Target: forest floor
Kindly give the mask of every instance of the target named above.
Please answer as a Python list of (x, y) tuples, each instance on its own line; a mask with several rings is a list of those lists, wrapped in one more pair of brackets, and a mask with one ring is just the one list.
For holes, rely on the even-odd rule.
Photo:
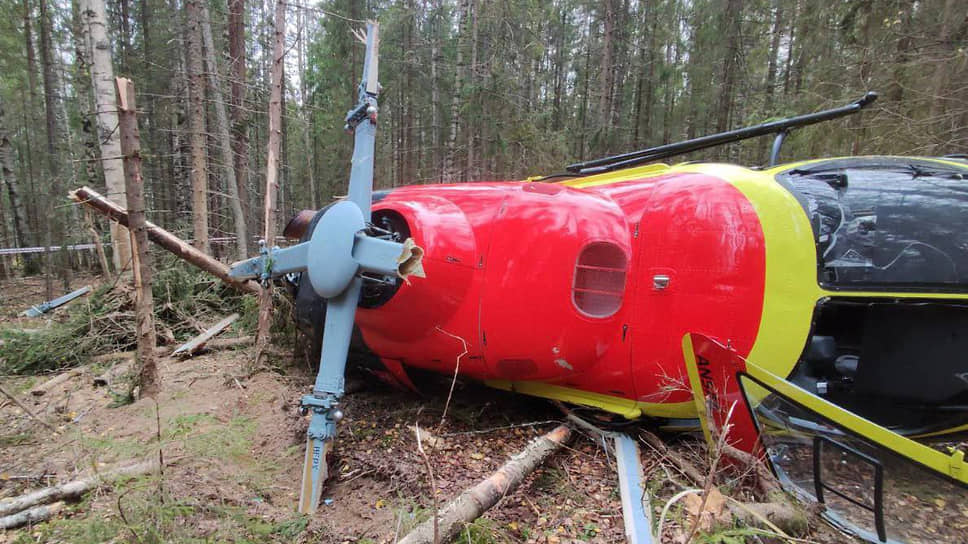
[[(54, 425), (56, 432), (48, 431), (7, 400), (0, 398), (0, 499), (129, 462), (164, 457), (164, 472), (104, 487), (69, 505), (54, 521), (0, 533), (0, 543), (57, 542), (391, 542), (433, 514), (434, 502), (425, 464), (418, 451), (413, 428), (416, 424), (439, 438), (427, 453), (436, 478), (436, 498), (441, 506), (500, 466), (532, 439), (560, 423), (563, 414), (547, 402), (458, 381), (444, 424), (439, 423), (451, 381), (443, 379), (427, 383), (422, 395), (392, 389), (369, 376), (350, 375), (338, 443), (335, 480), (324, 490), (324, 501), (315, 516), (296, 515), (307, 419), (299, 414), (298, 401), (313, 379), (306, 366), (287, 363), (246, 376), (250, 353), (241, 349), (216, 351), (182, 361), (166, 357), (160, 361), (161, 392), (156, 400), (145, 398), (124, 405), (111, 387), (94, 387), (92, 379), (113, 363), (94, 363), (81, 374), (37, 397), (29, 392), (51, 376), (0, 377), (0, 385), (17, 396), (34, 414)], [(518, 542), (624, 542), (623, 522), (613, 457), (598, 439), (580, 434), (477, 522), (467, 525), (457, 541), (481, 543)], [(643, 462), (656, 518), (666, 499), (690, 485), (662, 457), (643, 445)], [(4, 326), (43, 326), (45, 317), (28, 322), (14, 315), (43, 298), (43, 284), (33, 280), (12, 280), (0, 285), (4, 297), (0, 309)], [(686, 516), (678, 506), (670, 510), (665, 542), (684, 541)], [(704, 447), (698, 438), (687, 436), (675, 442), (676, 451), (703, 466)], [(819, 523), (809, 542), (841, 542), (847, 539)], [(702, 538), (707, 542), (741, 542), (745, 534), (742, 529)], [(93, 278), (76, 278), (77, 287)]]

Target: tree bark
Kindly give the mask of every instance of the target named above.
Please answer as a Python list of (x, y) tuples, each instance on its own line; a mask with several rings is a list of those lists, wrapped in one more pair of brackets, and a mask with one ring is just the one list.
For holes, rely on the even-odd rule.
[(137, 117), (134, 85), (129, 79), (117, 78), (116, 83), (119, 108), (119, 131), (121, 135), (121, 148), (123, 156), (127, 198), (129, 205), (128, 213), (134, 259), (137, 348), (139, 367), (139, 383), (141, 387), (141, 396), (154, 398), (158, 394), (159, 386), (154, 352), (156, 339), (153, 314), (152, 281), (152, 271), (149, 253), (145, 211), (144, 188), (141, 170), (140, 141)]
[(773, 14), (773, 21), (766, 79), (764, 87), (765, 103), (764, 109), (767, 115), (771, 115), (773, 108), (773, 100), (776, 88), (776, 80), (781, 37), (783, 26), (783, 2), (780, 0), (774, 0), (772, 8)]
[[(4, 104), (0, 100), (0, 173), (2, 173), (2, 181), (6, 188), (12, 210), (15, 240), (17, 247), (29, 247), (35, 244), (27, 219), (27, 211), (21, 196), (21, 192), (17, 177), (13, 156), (13, 148), (10, 140), (6, 122)], [(24, 254), (25, 269), (33, 269), (33, 256)]]
[(433, 0), (430, 7), (429, 24), (431, 55), (430, 63), (431, 77), (431, 128), (432, 166), (433, 180), (438, 183), (443, 180), (443, 168), (440, 160), (441, 154), (440, 131), (440, 82), (439, 73), (440, 53), (439, 22), (440, 12), (439, 0)]
[(599, 112), (600, 116), (599, 120), (602, 131), (606, 136), (609, 131), (611, 121), (610, 117), (612, 96), (613, 77), (615, 18), (615, 0), (604, 0), (603, 5), (604, 12), (603, 17), (603, 31), (602, 60), (600, 76), (600, 99)]
[(219, 145), (228, 194), (228, 198), (233, 215), (236, 240), (237, 258), (241, 260), (247, 258), (247, 228), (233, 162), (232, 140), (223, 92), (218, 80), (219, 70), (216, 62), (209, 10), (205, 2), (198, 3), (201, 17), (200, 23), (210, 88), (213, 94)]
[[(948, 80), (947, 74), (950, 68), (950, 60), (949, 56), (953, 51), (954, 47), (951, 41), (955, 7), (959, 4), (958, 0), (944, 0), (943, 11), (939, 36), (939, 57), (936, 61), (930, 89), (930, 105), (929, 116), (930, 122), (938, 126), (944, 125), (943, 120), (946, 110), (946, 102), (948, 98), (944, 96), (946, 84)], [(936, 151), (940, 154), (948, 143), (944, 141), (938, 141), (935, 147)], [(948, 131), (944, 130), (945, 135), (948, 135)]]
[[(229, 16), (228, 31), (230, 64), (231, 98), (230, 118), (232, 125), (232, 144), (236, 181), (245, 218), (251, 218), (248, 184), (248, 176), (249, 172), (247, 115), (244, 107), (245, 99), (245, 88), (247, 79), (245, 37), (245, 0), (229, 0)], [(254, 232), (256, 223), (250, 219), (247, 223), (247, 232)]]
[[(81, 11), (83, 33), (87, 39), (86, 48), (91, 60), (90, 71), (95, 102), (95, 112), (102, 170), (104, 175), (107, 195), (112, 201), (123, 208), (127, 207), (124, 177), (120, 146), (120, 137), (117, 130), (118, 118), (114, 87), (114, 77), (111, 56), (111, 46), (108, 38), (104, 0), (79, 0)], [(119, 225), (112, 223), (110, 231), (113, 252), (112, 259), (115, 270), (120, 271), (128, 265), (131, 259), (130, 238), (126, 229)]]
[(39, 506), (29, 509), (7, 516), (0, 517), (0, 530), (6, 530), (40, 522), (49, 520), (61, 510), (64, 508), (64, 502), (60, 501), (52, 504)]
[(722, 74), (717, 113), (716, 132), (725, 132), (728, 128), (732, 109), (734, 88), (736, 80), (736, 66), (739, 60), (741, 29), (741, 0), (727, 0), (721, 26), (725, 30), (726, 41), (722, 67)]
[(197, 0), (187, 0), (185, 4), (187, 21), (186, 31), (188, 72), (189, 108), (192, 202), (192, 215), (194, 246), (206, 254), (211, 253), (209, 241), (208, 194), (208, 184), (205, 119), (205, 77), (202, 65), (202, 52), (199, 5)]
[[(187, 243), (168, 231), (148, 221), (145, 225), (147, 230), (148, 239), (193, 265), (217, 277), (228, 284), (248, 293), (256, 294), (261, 291), (261, 287), (256, 283), (252, 281), (239, 282), (229, 276), (229, 267)], [(129, 221), (128, 212), (88, 187), (82, 187), (70, 193), (72, 199), (89, 207), (126, 227)]]
[(464, 78), (464, 68), (463, 50), (467, 31), (466, 27), (469, 8), (469, 0), (460, 0), (458, 10), (458, 17), (459, 21), (456, 48), (456, 64), (454, 90), (451, 105), (451, 126), (446, 153), (444, 169), (444, 181), (449, 183), (460, 181), (459, 173), (455, 170), (456, 158), (456, 146), (461, 126), (461, 118), (460, 111), (463, 91), (462, 87)]
[(147, 461), (114, 469), (97, 475), (50, 487), (13, 498), (0, 504), (0, 516), (8, 516), (35, 506), (78, 497), (96, 488), (106, 481), (140, 476), (157, 470), (159, 466), (157, 461)]
[[(477, 0), (470, 0), (468, 5), (471, 24), (471, 53), (470, 66), (466, 76), (470, 86), (474, 91), (470, 101), (475, 106), (470, 110), (477, 112), (481, 102), (480, 93), (477, 89), (479, 83), (478, 64), (479, 28), (478, 21), (478, 14), (479, 6)], [(477, 179), (476, 166), (477, 162), (476, 155), (478, 143), (478, 130), (467, 130), (466, 151), (466, 166), (464, 175), (466, 180)]]
[(52, 197), (46, 202), (49, 210), (45, 243), (50, 248), (54, 239), (63, 247), (53, 259), (48, 252), (48, 275), (52, 276), (52, 267), (56, 266), (59, 275), (63, 282), (65, 290), (69, 288), (71, 272), (69, 257), (66, 248), (65, 230), (66, 215), (57, 200), (63, 193), (60, 165), (63, 158), (59, 156), (61, 135), (57, 115), (57, 107), (60, 95), (58, 87), (53, 47), (51, 41), (52, 23), (47, 4), (49, 0), (40, 0), (40, 46), (46, 122), (48, 172)]
[[(274, 243), (276, 227), (277, 201), (281, 136), (283, 66), (285, 47), (285, 21), (286, 9), (284, 0), (276, 0), (274, 19), (274, 32), (270, 95), (268, 107), (269, 117), (269, 129), (267, 149), (264, 236), (265, 243), (270, 245)], [(259, 313), (257, 329), (256, 354), (256, 362), (261, 362), (269, 343), (272, 309), (272, 287), (265, 287), (259, 294)]]
[(550, 432), (534, 440), (521, 452), (514, 456), (493, 474), (464, 492), (432, 518), (419, 525), (401, 540), (398, 544), (433, 544), (439, 528), (439, 542), (447, 542), (461, 530), (464, 524), (472, 522), (512, 491), (549, 456), (567, 443), (571, 436), (571, 429), (566, 426), (559, 426)]

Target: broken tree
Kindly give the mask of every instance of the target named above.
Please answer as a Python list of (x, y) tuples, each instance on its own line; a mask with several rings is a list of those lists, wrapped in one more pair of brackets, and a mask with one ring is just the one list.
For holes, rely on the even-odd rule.
[[(275, 239), (279, 169), (279, 157), (281, 141), (282, 90), (283, 80), (283, 64), (285, 52), (285, 25), (286, 7), (283, 0), (277, 0), (275, 10), (273, 57), (270, 94), (268, 109), (269, 113), (269, 130), (267, 147), (266, 178), (264, 243), (271, 247)], [(268, 286), (259, 293), (259, 309), (256, 339), (256, 362), (261, 362), (269, 341), (272, 307), (272, 288)]]
[[(180, 239), (173, 234), (147, 220), (145, 224), (148, 239), (196, 267), (213, 275), (230, 285), (248, 293), (256, 294), (261, 291), (261, 287), (253, 281), (239, 281), (229, 276), (229, 267)], [(75, 201), (85, 205), (127, 228), (129, 222), (129, 214), (125, 209), (110, 201), (89, 187), (82, 187), (73, 191), (68, 195)]]
[(155, 333), (151, 284), (151, 264), (148, 249), (148, 237), (146, 224), (144, 190), (141, 169), (140, 138), (137, 120), (134, 85), (130, 79), (116, 78), (119, 124), (127, 200), (129, 207), (129, 228), (131, 240), (136, 298), (137, 357), (140, 364), (139, 383), (142, 395), (153, 397), (158, 391), (158, 382), (154, 352), (155, 346)]

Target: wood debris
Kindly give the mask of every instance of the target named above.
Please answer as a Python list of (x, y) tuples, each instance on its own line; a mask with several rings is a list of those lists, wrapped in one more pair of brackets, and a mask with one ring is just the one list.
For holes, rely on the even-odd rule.
[(173, 356), (190, 357), (206, 347), (207, 343), (215, 337), (225, 331), (229, 326), (240, 318), (239, 313), (234, 313), (219, 322), (191, 340), (176, 349), (172, 354)]

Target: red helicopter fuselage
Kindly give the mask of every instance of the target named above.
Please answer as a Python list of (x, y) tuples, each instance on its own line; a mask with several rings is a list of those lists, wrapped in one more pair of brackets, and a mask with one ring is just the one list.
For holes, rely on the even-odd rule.
[(682, 339), (688, 332), (706, 336), (779, 377), (886, 426), (914, 435), (968, 428), (959, 407), (968, 399), (968, 380), (950, 380), (965, 371), (960, 355), (968, 348), (968, 244), (963, 237), (966, 164), (942, 158), (856, 157), (816, 160), (758, 170), (723, 164), (651, 165), (559, 182), (491, 182), (400, 187), (374, 195), (373, 225), (400, 240), (409, 237), (424, 250), (425, 278), (369, 282), (355, 319), (363, 341), (397, 380), (409, 384), (406, 368), (461, 374), (495, 387), (602, 409), (629, 418), (647, 416), (672, 420), (697, 416), (683, 358)]
[[(374, 215), (399, 214), (417, 244), (425, 250), (424, 266), (428, 280), (414, 279), (379, 308), (361, 309), (356, 319), (368, 347), (381, 357), (389, 368), (414, 367), (451, 373), (460, 354), (460, 374), (501, 387), (598, 407), (627, 416), (689, 417), (693, 412), (682, 360), (681, 339), (686, 332), (701, 331), (724, 341), (746, 357), (756, 342), (762, 316), (766, 267), (764, 230), (753, 200), (728, 179), (696, 170), (676, 172), (656, 166), (628, 179), (585, 180), (555, 184), (510, 182), (405, 187), (394, 190), (374, 204)], [(798, 210), (797, 203), (775, 186), (777, 196)]]

